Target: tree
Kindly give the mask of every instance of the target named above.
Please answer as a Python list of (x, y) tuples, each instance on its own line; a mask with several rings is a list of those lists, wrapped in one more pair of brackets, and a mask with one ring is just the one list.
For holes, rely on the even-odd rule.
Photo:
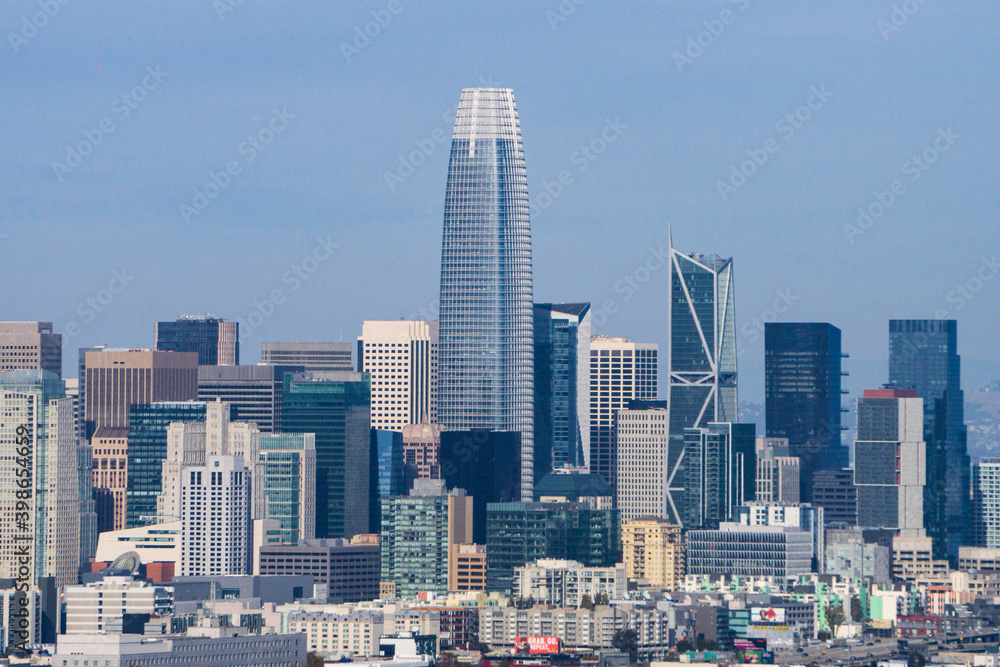
[(617, 650), (629, 655), (630, 662), (637, 662), (638, 646), (638, 636), (635, 630), (627, 629), (620, 629), (615, 632), (612, 639), (612, 647)]
[(919, 651), (914, 651), (910, 653), (907, 661), (908, 667), (925, 667), (927, 660), (923, 653)]
[(854, 622), (858, 622), (862, 621), (863, 617), (863, 612), (860, 599), (857, 597), (852, 597), (851, 602), (851, 617)]
[(839, 604), (828, 604), (825, 609), (825, 613), (828, 625), (830, 625), (831, 637), (836, 639), (837, 631), (841, 625), (843, 625), (845, 619), (843, 607)]
[(322, 667), (325, 665), (325, 661), (320, 655), (315, 652), (309, 652), (307, 655), (306, 667)]
[(579, 608), (584, 609), (590, 610), (594, 608), (594, 602), (589, 594), (585, 594), (580, 598)]
[(694, 649), (694, 645), (686, 638), (682, 638), (676, 641), (676, 648), (679, 653), (684, 653), (692, 651)]
[(606, 605), (610, 604), (609, 594), (602, 592), (595, 594), (594, 601), (595, 606)]

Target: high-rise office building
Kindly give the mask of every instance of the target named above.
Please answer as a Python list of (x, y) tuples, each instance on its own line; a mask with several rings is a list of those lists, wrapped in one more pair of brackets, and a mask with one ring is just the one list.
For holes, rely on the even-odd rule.
[(447, 492), (443, 480), (422, 480), (417, 480), (409, 495), (381, 499), (381, 522), (382, 580), (394, 583), (397, 596), (404, 599), (415, 599), (420, 592), (447, 593), (449, 580), (449, 555), (454, 545), (471, 543), (472, 500), (462, 488)]
[(462, 90), (454, 127), (445, 199), (440, 288), (438, 421), (448, 430), (486, 429), (521, 432), (521, 496), (530, 500), (533, 478), (533, 291), (528, 188), (518, 114), (511, 89), (475, 88)]
[(800, 502), (800, 483), (801, 471), (799, 458), (789, 455), (789, 447), (787, 438), (774, 438), (758, 436), (755, 443), (756, 455), (756, 500), (763, 502), (783, 502), (796, 503)]
[(92, 487), (95, 499), (98, 533), (124, 529), (126, 522), (126, 508), (128, 453), (128, 427), (100, 427), (91, 439)]
[(643, 517), (622, 522), (623, 555), (627, 578), (631, 580), (645, 580), (650, 586), (664, 588), (668, 590), (677, 590), (685, 575), (685, 553), (680, 526), (661, 518)]
[(982, 459), (973, 465), (972, 480), (973, 497), (972, 502), (971, 535), (974, 546), (995, 548), (1000, 547), (1000, 458)]
[(957, 322), (953, 320), (889, 320), (889, 382), (901, 389), (915, 389), (924, 406), (924, 438), (927, 455), (927, 491), (924, 511), (928, 534), (934, 541), (935, 557), (940, 559), (946, 553), (953, 559), (957, 558), (958, 546), (968, 543), (970, 508), (970, 461), (967, 450), (967, 433), (964, 421), (964, 398), (961, 386), (960, 357), (957, 351)]
[(813, 537), (810, 532), (797, 527), (775, 526), (750, 526), (732, 522), (723, 522), (717, 530), (691, 530), (685, 536), (686, 545), (687, 575), (767, 576), (782, 578), (787, 576), (808, 574), (813, 571)]
[(565, 466), (588, 467), (590, 452), (590, 362), (591, 320), (589, 303), (572, 303), (568, 304), (534, 304), (534, 397), (535, 484), (553, 469)]
[(597, 336), (592, 339), (590, 353), (590, 448), (589, 469), (600, 474), (615, 487), (618, 464), (614, 438), (615, 414), (633, 400), (653, 401), (657, 398), (658, 367), (657, 362), (658, 348), (656, 344), (633, 343), (627, 338)]
[(685, 528), (715, 528), (722, 522), (732, 520), (733, 508), (755, 498), (756, 483), (755, 446), (755, 424), (739, 423), (710, 423), (702, 428), (690, 428), (684, 430), (684, 444), (683, 515)]
[(155, 349), (161, 351), (197, 352), (199, 365), (213, 365), (230, 366), (239, 364), (239, 322), (227, 322), (219, 318), (213, 317), (183, 316), (172, 322), (157, 322), (155, 329)]
[(277, 521), (280, 541), (285, 544), (294, 544), (302, 540), (314, 539), (315, 533), (316, 495), (316, 455), (314, 434), (280, 434), (260, 434), (259, 454), (263, 477), (262, 481), (251, 479), (253, 485), (262, 484), (266, 509), (265, 518)]
[(79, 480), (79, 489), (80, 507), (79, 511), (80, 537), (79, 564), (84, 568), (93, 559), (97, 549), (98, 535), (97, 515), (92, 482), (93, 464), (90, 443), (83, 437), (84, 429), (79, 379), (64, 379), (66, 398), (73, 400), (74, 420), (74, 435), (77, 451), (77, 469)]
[(628, 407), (615, 412), (613, 434), (614, 448), (617, 453), (617, 506), (624, 522), (640, 517), (672, 518), (676, 523), (682, 506), (682, 499), (676, 495), (683, 491), (683, 472), (680, 452), (671, 452), (668, 444), (669, 416), (665, 401), (635, 401), (628, 402)]
[(488, 503), (511, 502), (519, 500), (521, 489), (521, 473), (520, 443), (521, 433), (512, 431), (503, 432), (480, 429), (463, 431), (445, 431), (441, 432), (440, 463), (441, 478), (445, 480), (448, 488), (463, 488), (473, 497), (472, 543), (484, 544), (486, 540), (487, 507)]
[(373, 499), (378, 498), (371, 487), (378, 481), (371, 451), (369, 382), (367, 374), (352, 372), (304, 372), (286, 376), (283, 397), (283, 429), (289, 433), (314, 433), (316, 438), (316, 534), (318, 538), (349, 537), (370, 532)]
[(752, 501), (733, 508), (734, 523), (746, 526), (765, 526), (798, 528), (809, 533), (812, 540), (812, 571), (820, 573), (824, 572), (825, 546), (825, 520), (823, 508), (815, 507), (808, 504), (762, 502)]
[(407, 493), (415, 477), (412, 470), (407, 474), (402, 434), (397, 431), (371, 428), (371, 447), (377, 462), (377, 487), (375, 491), (380, 499)]
[(62, 378), (62, 334), (53, 333), (53, 324), (49, 322), (0, 322), (0, 373), (15, 370), (41, 369), (54, 373), (58, 378)]
[(279, 366), (268, 364), (260, 364), (252, 366), (198, 366), (198, 399), (207, 402), (218, 400), (231, 404), (233, 421), (251, 421), (257, 424), (262, 433), (272, 433), (281, 432), (281, 412), (283, 400), (284, 374), (304, 371), (304, 366)]
[[(881, 389), (866, 390), (858, 401), (857, 418), (857, 439), (855, 443), (855, 471), (854, 478), (858, 501), (858, 527), (905, 531), (920, 531), (924, 529), (924, 512), (926, 473), (926, 452), (923, 437), (923, 403), (914, 390)], [(916, 536), (917, 532), (903, 532), (907, 536)]]
[(85, 393), (85, 416), (88, 438), (100, 426), (127, 427), (129, 423), (128, 413), (131, 405), (145, 404), (162, 401), (178, 401), (195, 400), (197, 396), (198, 359), (196, 353), (131, 349), (105, 349), (85, 352), (85, 384), (81, 388)]
[(277, 365), (302, 366), (306, 372), (334, 371), (343, 372), (350, 372), (355, 370), (352, 360), (352, 347), (351, 343), (331, 342), (262, 342), (261, 347), (261, 363)]
[(223, 575), (249, 574), (251, 565), (251, 474), (242, 456), (208, 455), (201, 464), (182, 465), (180, 477), (180, 515), (182, 527), (180, 576)]
[(358, 340), (358, 371), (369, 374), (371, 381), (372, 428), (402, 432), (405, 425), (418, 423), (426, 417), (432, 424), (437, 421), (437, 388), (438, 322), (402, 321), (364, 321), (362, 334)]
[(170, 424), (176, 422), (204, 421), (206, 417), (206, 403), (197, 401), (177, 402), (164, 401), (148, 404), (132, 405), (129, 414), (126, 507), (126, 528), (135, 528), (168, 520), (163, 517), (158, 517), (157, 500), (162, 491), (162, 468), (167, 456), (167, 432)]
[(766, 430), (768, 438), (787, 438), (789, 447), (789, 455), (798, 457), (800, 462), (800, 496), (805, 503), (812, 500), (812, 477), (816, 470), (839, 470), (848, 465), (848, 451), (841, 443), (841, 415), (842, 375), (841, 330), (827, 323), (765, 323), (765, 392)]
[(512, 591), (515, 568), (540, 559), (552, 558), (578, 561), (587, 566), (607, 567), (621, 561), (621, 531), (618, 511), (612, 508), (596, 509), (585, 503), (563, 502), (552, 503), (534, 502), (515, 502), (511, 503), (490, 503), (487, 508), (487, 589), (491, 591)]
[(737, 422), (737, 368), (735, 331), (733, 261), (716, 255), (686, 254), (673, 248), (671, 239), (670, 257), (671, 299), (668, 311), (668, 400), (670, 412), (670, 438), (679, 443), (684, 439), (684, 429), (702, 427), (711, 422)]
[(857, 526), (858, 510), (857, 488), (854, 484), (854, 471), (849, 468), (839, 470), (819, 470), (813, 476), (813, 505), (824, 508), (825, 521), (830, 525), (837, 525), (841, 527)]
[(79, 558), (80, 505), (73, 400), (65, 397), (65, 385), (53, 372), (38, 369), (0, 372), (0, 456), (6, 463), (0, 472), (0, 577), (35, 586), (42, 577), (54, 577), (57, 587), (76, 583)]
[(440, 450), (442, 427), (438, 424), (424, 422), (405, 426), (402, 432), (404, 457), (405, 465), (411, 470), (410, 474), (415, 478), (434, 479), (440, 478)]

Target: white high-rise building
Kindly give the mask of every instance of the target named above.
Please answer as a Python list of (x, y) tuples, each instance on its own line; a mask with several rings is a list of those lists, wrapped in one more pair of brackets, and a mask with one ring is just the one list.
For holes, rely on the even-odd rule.
[(249, 574), (251, 570), (251, 476), (242, 456), (207, 455), (203, 465), (182, 465), (180, 488), (180, 511), (182, 524), (180, 576)]
[(640, 517), (665, 518), (678, 515), (678, 508), (673, 507), (672, 497), (669, 492), (672, 480), (682, 484), (682, 479), (673, 480), (678, 474), (676, 467), (680, 460), (676, 461), (672, 470), (668, 447), (669, 441), (669, 413), (664, 402), (649, 402), (640, 409), (623, 409), (616, 412), (614, 433), (618, 456), (617, 492), (617, 505), (623, 522)]
[(972, 503), (971, 534), (974, 546), (995, 548), (1000, 546), (1000, 458), (982, 459), (972, 466)]
[(655, 400), (657, 396), (658, 368), (658, 344), (633, 343), (627, 338), (597, 336), (592, 339), (590, 347), (591, 362), (590, 373), (590, 470), (602, 475), (614, 487), (616, 483), (616, 472), (618, 465), (613, 433), (616, 412), (626, 407), (631, 400)]
[(437, 423), (437, 393), (438, 323), (431, 321), (364, 321), (362, 334), (358, 339), (359, 372), (369, 373), (371, 380), (371, 426), (376, 429), (402, 431), (405, 425), (421, 423), (426, 416), (429, 423)]
[(771, 438), (759, 436), (755, 440), (756, 462), (756, 500), (764, 502), (784, 502), (795, 503), (800, 502), (800, 457), (789, 455), (790, 449), (788, 438)]
[(0, 468), (0, 578), (9, 578), (34, 587), (39, 577), (54, 576), (57, 587), (76, 583), (80, 553), (80, 481), (78, 473), (73, 398), (65, 398), (65, 385), (54, 373), (38, 369), (12, 371), (0, 374), (0, 458), (5, 462)]

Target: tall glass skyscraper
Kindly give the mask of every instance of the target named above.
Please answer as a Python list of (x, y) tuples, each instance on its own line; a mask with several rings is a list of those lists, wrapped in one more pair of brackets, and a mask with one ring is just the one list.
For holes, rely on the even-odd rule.
[(673, 248), (671, 243), (670, 255), (671, 301), (668, 312), (669, 342), (668, 356), (669, 382), (670, 438), (679, 445), (683, 442), (684, 429), (705, 427), (709, 422), (737, 422), (737, 372), (734, 303), (733, 262), (715, 255), (685, 254)]
[(970, 461), (967, 450), (967, 433), (964, 421), (964, 399), (960, 378), (960, 357), (957, 352), (957, 322), (953, 320), (889, 320), (889, 382), (901, 389), (915, 389), (918, 397), (924, 400), (924, 435), (927, 457), (927, 474), (924, 512), (928, 533), (934, 540), (936, 558), (943, 557), (945, 547), (950, 558), (957, 559), (958, 546), (968, 544), (970, 508)]
[(528, 188), (519, 121), (512, 89), (475, 88), (462, 91), (455, 123), (449, 165), (444, 212), (440, 295), (438, 420), (447, 431), (480, 428), (521, 432), (521, 492), (524, 499), (532, 498), (533, 470), (533, 293)]
[(828, 323), (766, 323), (765, 329), (766, 434), (770, 438), (788, 438), (789, 454), (800, 458), (800, 497), (803, 502), (812, 502), (813, 474), (818, 470), (839, 470), (848, 466), (848, 451), (841, 443), (842, 354), (840, 329)]

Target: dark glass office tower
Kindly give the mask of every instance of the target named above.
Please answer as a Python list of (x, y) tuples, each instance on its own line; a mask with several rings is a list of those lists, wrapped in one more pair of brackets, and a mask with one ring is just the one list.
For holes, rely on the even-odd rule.
[(157, 322), (155, 330), (155, 349), (162, 351), (197, 352), (199, 365), (239, 365), (239, 331), (237, 322), (227, 322), (219, 318), (211, 317), (190, 317), (186, 316), (172, 322)]
[(813, 476), (817, 470), (839, 470), (848, 466), (848, 451), (841, 443), (841, 417), (842, 373), (841, 331), (828, 323), (766, 323), (765, 328), (765, 348), (766, 434), (769, 438), (788, 438), (790, 454), (800, 458), (800, 497), (803, 502), (812, 502)]
[(372, 484), (377, 484), (377, 457), (371, 451), (369, 375), (360, 373), (339, 371), (319, 371), (285, 374), (283, 394), (283, 430), (288, 433), (314, 433), (316, 452), (316, 538), (347, 538), (369, 531), (371, 514), (376, 509), (373, 504), (378, 495)]
[(132, 406), (129, 412), (126, 506), (126, 528), (135, 528), (170, 518), (157, 518), (157, 499), (162, 490), (162, 467), (167, 455), (167, 429), (172, 422), (206, 421), (206, 403), (194, 401), (182, 402), (159, 402)]
[(751, 423), (710, 423), (704, 428), (684, 429), (684, 483), (682, 516), (684, 516), (683, 526), (687, 529), (717, 529), (720, 522), (733, 520), (733, 507), (755, 499), (756, 464), (755, 441), (756, 425)]
[(465, 431), (445, 431), (441, 433), (440, 452), (439, 456), (441, 476), (445, 481), (448, 489), (464, 488), (473, 499), (473, 541), (478, 544), (485, 544), (486, 537), (487, 503), (518, 501), (521, 492), (520, 443), (521, 434), (517, 432), (502, 432), (479, 429)]
[(487, 429), (521, 432), (521, 494), (524, 499), (531, 499), (533, 474), (533, 302), (531, 242), (527, 180), (519, 120), (512, 90), (499, 88), (463, 89), (458, 107), (450, 155), (444, 212), (440, 293), (438, 422), (447, 430)]
[(927, 455), (927, 475), (924, 512), (928, 533), (934, 540), (936, 559), (945, 555), (957, 560), (958, 546), (969, 543), (970, 491), (970, 461), (967, 450), (967, 433), (964, 421), (964, 399), (960, 377), (960, 357), (957, 351), (957, 322), (953, 320), (889, 320), (889, 379), (891, 384), (901, 389), (915, 389), (918, 397), (924, 399), (924, 437)]
[(590, 448), (589, 408), (591, 324), (589, 304), (534, 304), (534, 480), (536, 484), (553, 469), (565, 466), (588, 467)]
[(669, 348), (668, 353), (669, 383), (670, 438), (679, 448), (683, 443), (684, 429), (706, 426), (709, 422), (737, 422), (737, 367), (735, 329), (733, 267), (732, 259), (723, 259), (716, 255), (686, 254), (670, 247), (671, 302), (668, 311)]

